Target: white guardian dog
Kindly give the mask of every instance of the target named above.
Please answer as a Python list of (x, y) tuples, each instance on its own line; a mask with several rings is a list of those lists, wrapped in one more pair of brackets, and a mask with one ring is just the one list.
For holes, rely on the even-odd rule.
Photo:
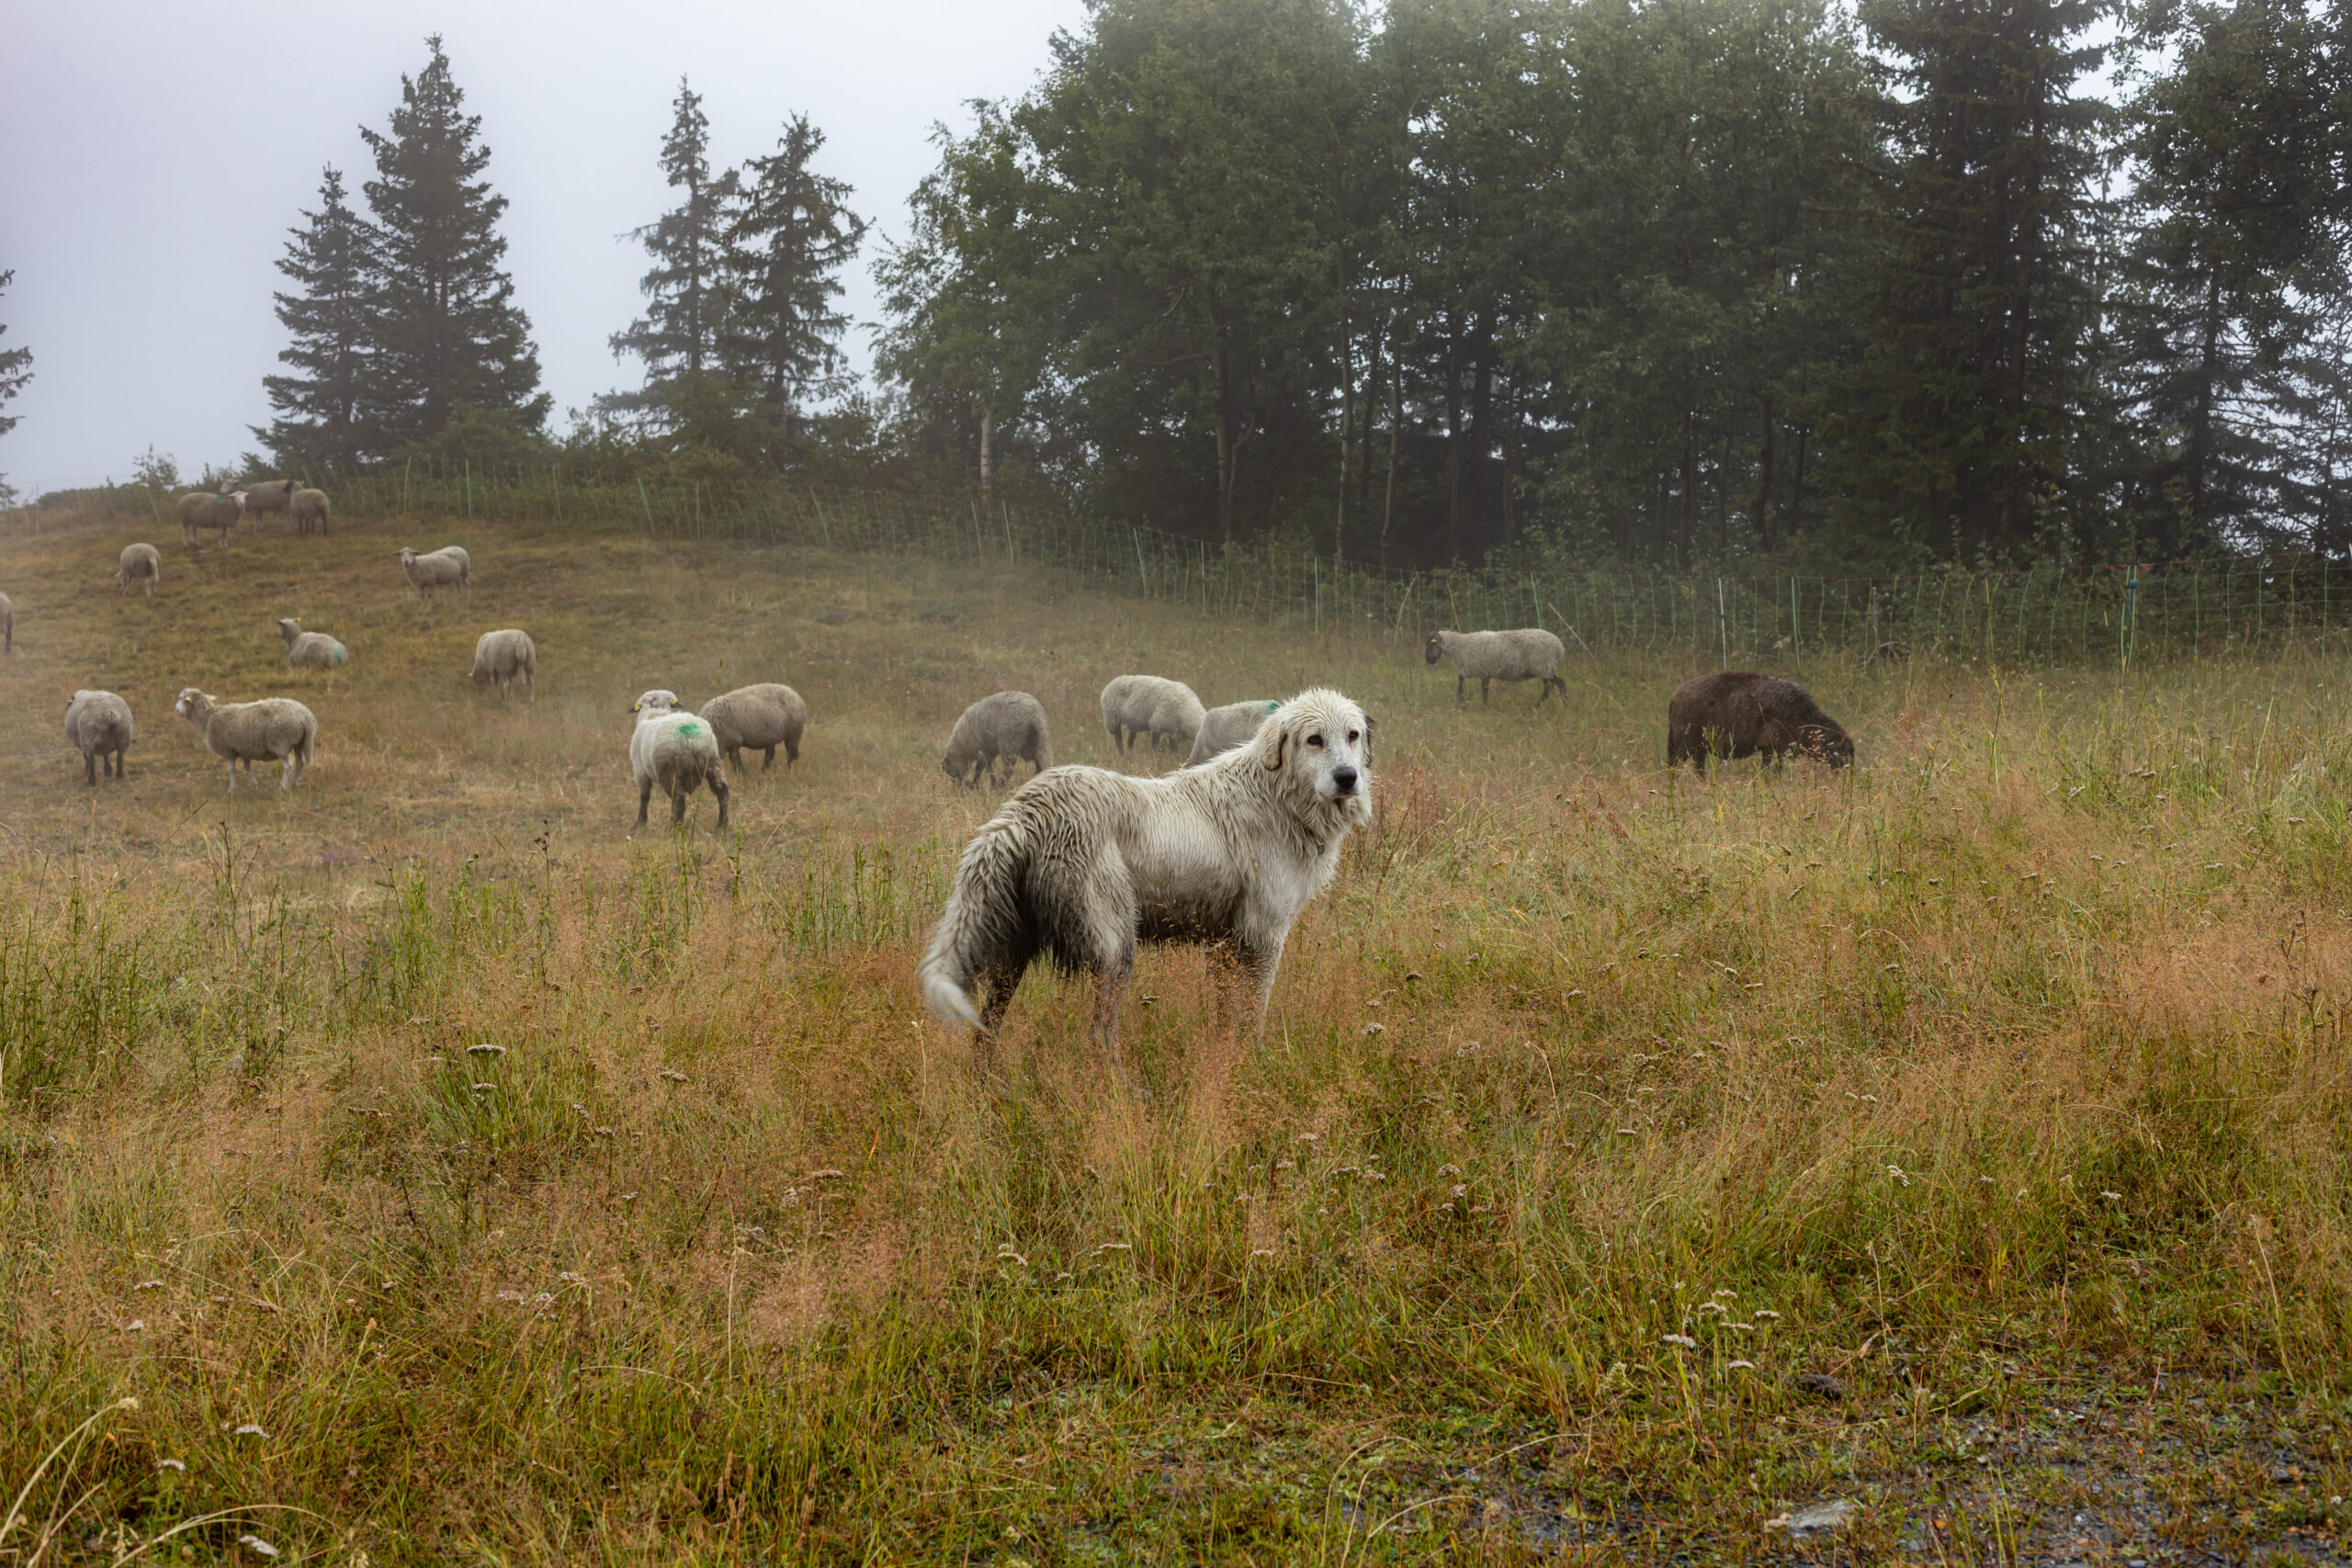
[(1124, 1084), (1136, 1088), (1117, 1043), (1118, 1009), (1133, 971), (1137, 941), (1204, 942), (1221, 948), (1256, 987), (1251, 1025), (1261, 1022), (1291, 924), (1333, 875), (1346, 835), (1371, 818), (1371, 719), (1339, 692), (1317, 688), (1301, 694), (1269, 715), (1253, 743), (1166, 777), (1135, 777), (1085, 765), (1045, 771), (1010, 797), (965, 850), (949, 900), (919, 971), (925, 999), (939, 1017), (974, 1025), (984, 1072), (996, 1031), (1029, 965), (1042, 955), (1067, 972), (1090, 971), (1096, 978), (1094, 1035)]

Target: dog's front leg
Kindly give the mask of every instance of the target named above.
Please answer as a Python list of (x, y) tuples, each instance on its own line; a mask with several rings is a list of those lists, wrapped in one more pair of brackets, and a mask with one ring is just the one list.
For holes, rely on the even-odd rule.
[(1118, 1021), (1124, 995), (1131, 980), (1134, 964), (1134, 947), (1130, 945), (1115, 959), (1098, 969), (1093, 1031), (1097, 1043), (1125, 1089), (1148, 1101), (1149, 1092), (1130, 1070), (1118, 1039)]

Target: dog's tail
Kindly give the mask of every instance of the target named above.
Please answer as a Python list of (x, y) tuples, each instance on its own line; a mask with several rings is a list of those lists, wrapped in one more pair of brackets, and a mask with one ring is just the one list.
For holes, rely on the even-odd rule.
[(1008, 965), (1021, 945), (1021, 887), (1027, 870), (1026, 835), (1018, 823), (1001, 816), (985, 824), (960, 859), (955, 886), (917, 973), (927, 1006), (943, 1021), (979, 1025), (981, 1017), (970, 993), (981, 973)]

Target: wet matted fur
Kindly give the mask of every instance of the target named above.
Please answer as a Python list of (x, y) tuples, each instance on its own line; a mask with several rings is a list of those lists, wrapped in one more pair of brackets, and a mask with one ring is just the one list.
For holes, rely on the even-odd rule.
[(1251, 744), (1165, 777), (1141, 778), (1081, 765), (1046, 771), (1012, 795), (964, 851), (952, 894), (918, 972), (927, 1003), (938, 1016), (975, 1025), (984, 1071), (995, 1031), (1030, 964), (1039, 958), (1096, 976), (1094, 1035), (1124, 1083), (1136, 1085), (1117, 1044), (1117, 1016), (1139, 941), (1203, 942), (1223, 951), (1256, 987), (1252, 1027), (1261, 1019), (1291, 924), (1333, 875), (1346, 835), (1371, 819), (1371, 721), (1359, 706), (1337, 692), (1318, 687), (1301, 694), (1271, 714)]

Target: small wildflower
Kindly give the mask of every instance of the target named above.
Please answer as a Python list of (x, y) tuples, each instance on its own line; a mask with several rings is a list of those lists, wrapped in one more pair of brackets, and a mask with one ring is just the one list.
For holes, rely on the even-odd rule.
[(1755, 1371), (1755, 1364), (1745, 1359), (1733, 1359), (1726, 1363), (1727, 1370), (1739, 1370)]
[(660, 1075), (663, 1079), (679, 1083), (685, 1083), (691, 1081), (686, 1074), (665, 1066), (661, 1071)]
[(577, 1271), (567, 1270), (560, 1273), (559, 1278), (560, 1282), (571, 1285), (584, 1285), (586, 1282), (583, 1275)]
[(1096, 1256), (1107, 1251), (1127, 1252), (1132, 1250), (1132, 1244), (1122, 1242), (1106, 1242), (1098, 1245), (1093, 1250)]
[(527, 1299), (523, 1292), (513, 1290), (502, 1290), (496, 1292), (496, 1299), (504, 1302), (509, 1302), (520, 1304)]
[(2099, 1195), (2102, 1199), (2118, 1201), (2121, 1201), (2122, 1195), (2120, 1191), (2103, 1190)]
[(474, 1055), (503, 1055), (507, 1054), (507, 1048), (503, 1045), (488, 1043), (479, 1043), (467, 1047), (468, 1054)]
[(1363, 1025), (1362, 1033), (1366, 1036), (1374, 1036), (1385, 1032), (1385, 1025), (1377, 1022)]
[(602, 1125), (594, 1126), (592, 1131), (594, 1135), (610, 1138), (616, 1135), (612, 1127)]
[(1911, 1183), (1910, 1178), (1898, 1166), (1889, 1165), (1886, 1168), (1887, 1172), (1891, 1178), (1899, 1180), (1906, 1189)]
[(1441, 1165), (1436, 1173), (1439, 1177), (1457, 1176), (1462, 1173), (1460, 1168), (1450, 1163)]
[(1293, 1141), (1302, 1144), (1313, 1144), (1318, 1142), (1318, 1135), (1311, 1132), (1297, 1134)]
[(1781, 1314), (1775, 1310), (1770, 1309), (1757, 1309), (1752, 1315), (1760, 1320), (1776, 1320), (1781, 1317)]
[(1635, 1128), (1621, 1127), (1616, 1130), (1617, 1135), (1632, 1137), (1639, 1135)]
[(1295, 1161), (1286, 1157), (1275, 1162), (1274, 1169), (1290, 1169), (1295, 1168)]
[(476, 1082), (470, 1086), (473, 1091), (478, 1094), (491, 1092), (496, 1088), (493, 1084), (486, 1082)]
[(1449, 1191), (1449, 1197), (1459, 1200), (1466, 1196), (1466, 1185), (1458, 1183), (1452, 1186)]
[(277, 1559), (280, 1554), (279, 1549), (257, 1536), (248, 1533), (238, 1537), (238, 1542), (266, 1559)]
[(997, 1262), (1008, 1262), (1019, 1267), (1027, 1267), (1030, 1260), (1009, 1247), (1001, 1247), (996, 1255)]
[(552, 1293), (542, 1292), (533, 1296), (532, 1301), (534, 1304), (542, 1309), (548, 1308), (556, 1300)]
[(157, 1466), (158, 1470), (167, 1470), (179, 1472), (185, 1472), (187, 1469), (185, 1462), (179, 1459), (167, 1457), (159, 1461)]
[(844, 1178), (844, 1172), (836, 1168), (824, 1168), (810, 1172), (808, 1180), (841, 1179)]
[(638, 1199), (639, 1193), (635, 1190), (629, 1190), (619, 1195), (618, 1201), (625, 1203), (633, 1202)]
[(1755, 1332), (1755, 1324), (1743, 1322), (1728, 1322), (1727, 1326), (1736, 1331), (1742, 1332)]
[(1258, 1248), (1251, 1250), (1249, 1256), (1253, 1258), (1272, 1258), (1277, 1255), (1272, 1248)]
[(233, 1429), (232, 1435), (241, 1437), (251, 1436), (267, 1438), (268, 1435), (261, 1426), (252, 1423), (237, 1425)]
[(1697, 1341), (1690, 1336), (1678, 1333), (1670, 1333), (1661, 1337), (1661, 1342), (1692, 1349), (1697, 1348)]

